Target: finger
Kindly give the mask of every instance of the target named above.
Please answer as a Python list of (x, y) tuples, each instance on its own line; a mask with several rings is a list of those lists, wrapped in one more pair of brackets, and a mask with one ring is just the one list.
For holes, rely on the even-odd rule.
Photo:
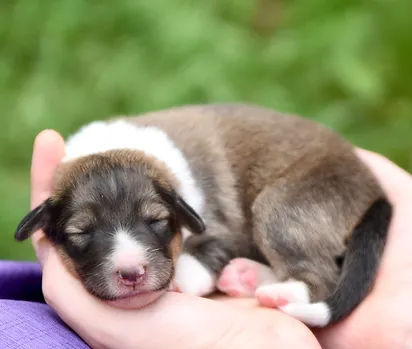
[(208, 296), (207, 298), (217, 301), (222, 302), (229, 305), (248, 309), (255, 308), (260, 305), (257, 302), (256, 298), (250, 297), (234, 297), (228, 296), (224, 294), (218, 293)]
[(412, 176), (407, 172), (385, 157), (379, 154), (363, 149), (357, 149), (356, 152), (360, 158), (371, 170), (379, 182), (391, 201), (398, 201), (404, 199), (410, 200), (412, 193)]
[[(56, 131), (50, 130), (45, 130), (38, 134), (34, 143), (31, 170), (31, 209), (37, 206), (50, 196), (53, 178), (56, 168), (64, 155), (64, 140)], [(48, 241), (46, 240), (42, 231), (36, 231), (32, 237), (32, 243), (36, 253), (37, 258), (42, 265), (46, 256)]]
[(60, 134), (52, 130), (44, 130), (35, 139), (32, 159), (31, 174), (31, 207), (34, 208), (50, 196), (53, 178), (53, 176), (57, 167), (64, 155), (64, 141)]

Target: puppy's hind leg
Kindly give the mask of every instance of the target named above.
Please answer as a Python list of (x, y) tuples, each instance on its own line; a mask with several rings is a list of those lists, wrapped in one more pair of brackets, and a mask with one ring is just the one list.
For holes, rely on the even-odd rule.
[[(344, 248), (342, 227), (339, 227), (339, 220), (334, 220), (336, 213), (333, 207), (328, 206), (330, 197), (321, 182), (317, 188), (316, 183), (279, 180), (275, 185), (266, 187), (257, 197), (253, 206), (254, 238), (256, 243), (270, 264), (279, 281), (270, 285), (265, 285), (257, 289), (255, 295), (261, 305), (283, 309), (292, 304), (305, 304), (323, 299), (330, 295), (337, 283), (339, 268), (334, 257), (341, 255)], [(307, 319), (300, 318), (306, 322), (319, 321), (311, 318)], [(320, 308), (320, 317), (327, 316)], [(315, 319), (319, 314), (312, 314)]]

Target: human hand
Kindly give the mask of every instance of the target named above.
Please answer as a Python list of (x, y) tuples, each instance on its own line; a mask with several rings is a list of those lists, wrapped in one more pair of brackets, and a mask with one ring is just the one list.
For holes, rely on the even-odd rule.
[(412, 308), (412, 250), (412, 176), (398, 167), (387, 159), (377, 154), (363, 150), (358, 150), (358, 155), (374, 173), (394, 206), (394, 215), (390, 227), (389, 238), (378, 273), (376, 282), (370, 294), (349, 317), (337, 325), (316, 332), (323, 349), (351, 349), (355, 348), (372, 349), (412, 348), (412, 319), (410, 315)]
[[(43, 270), (43, 291), (46, 301), (71, 328), (75, 331), (93, 348), (145, 348), (154, 349), (167, 347), (178, 348), (256, 348), (304, 348), (311, 349), (320, 347), (312, 333), (301, 323), (275, 310), (256, 307), (252, 300), (237, 300), (218, 296), (214, 300), (169, 292), (154, 303), (141, 310), (127, 310), (112, 307), (92, 296), (84, 289), (80, 282), (69, 273), (53, 247), (40, 230), (34, 234), (32, 238), (34, 248)], [(50, 195), (53, 176), (57, 166), (64, 155), (64, 140), (55, 131), (44, 131), (36, 139), (34, 147), (31, 178), (32, 182), (31, 205), (33, 209)]]

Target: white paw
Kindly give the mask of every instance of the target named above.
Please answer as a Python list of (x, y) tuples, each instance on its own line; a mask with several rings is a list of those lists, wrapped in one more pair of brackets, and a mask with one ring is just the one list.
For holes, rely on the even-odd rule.
[(183, 254), (178, 257), (174, 279), (174, 283), (180, 292), (197, 296), (205, 296), (211, 293), (215, 290), (216, 280), (215, 276), (194, 257), (188, 254)]
[(255, 294), (260, 304), (269, 307), (279, 307), (284, 306), (291, 303), (304, 304), (308, 304), (310, 301), (310, 295), (309, 288), (304, 282), (296, 281), (289, 281), (287, 282), (274, 284), (262, 286), (257, 289)]
[(330, 309), (327, 304), (323, 302), (308, 304), (296, 303), (291, 303), (278, 309), (311, 327), (324, 327), (328, 325), (331, 318), (331, 313)]

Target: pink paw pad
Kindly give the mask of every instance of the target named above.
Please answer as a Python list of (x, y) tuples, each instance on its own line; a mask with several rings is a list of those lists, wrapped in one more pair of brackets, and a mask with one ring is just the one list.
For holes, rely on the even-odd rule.
[(247, 259), (242, 258), (238, 258), (231, 261), (223, 270), (217, 284), (217, 288), (222, 292), (234, 297), (252, 297), (254, 294), (258, 286), (258, 264)]

